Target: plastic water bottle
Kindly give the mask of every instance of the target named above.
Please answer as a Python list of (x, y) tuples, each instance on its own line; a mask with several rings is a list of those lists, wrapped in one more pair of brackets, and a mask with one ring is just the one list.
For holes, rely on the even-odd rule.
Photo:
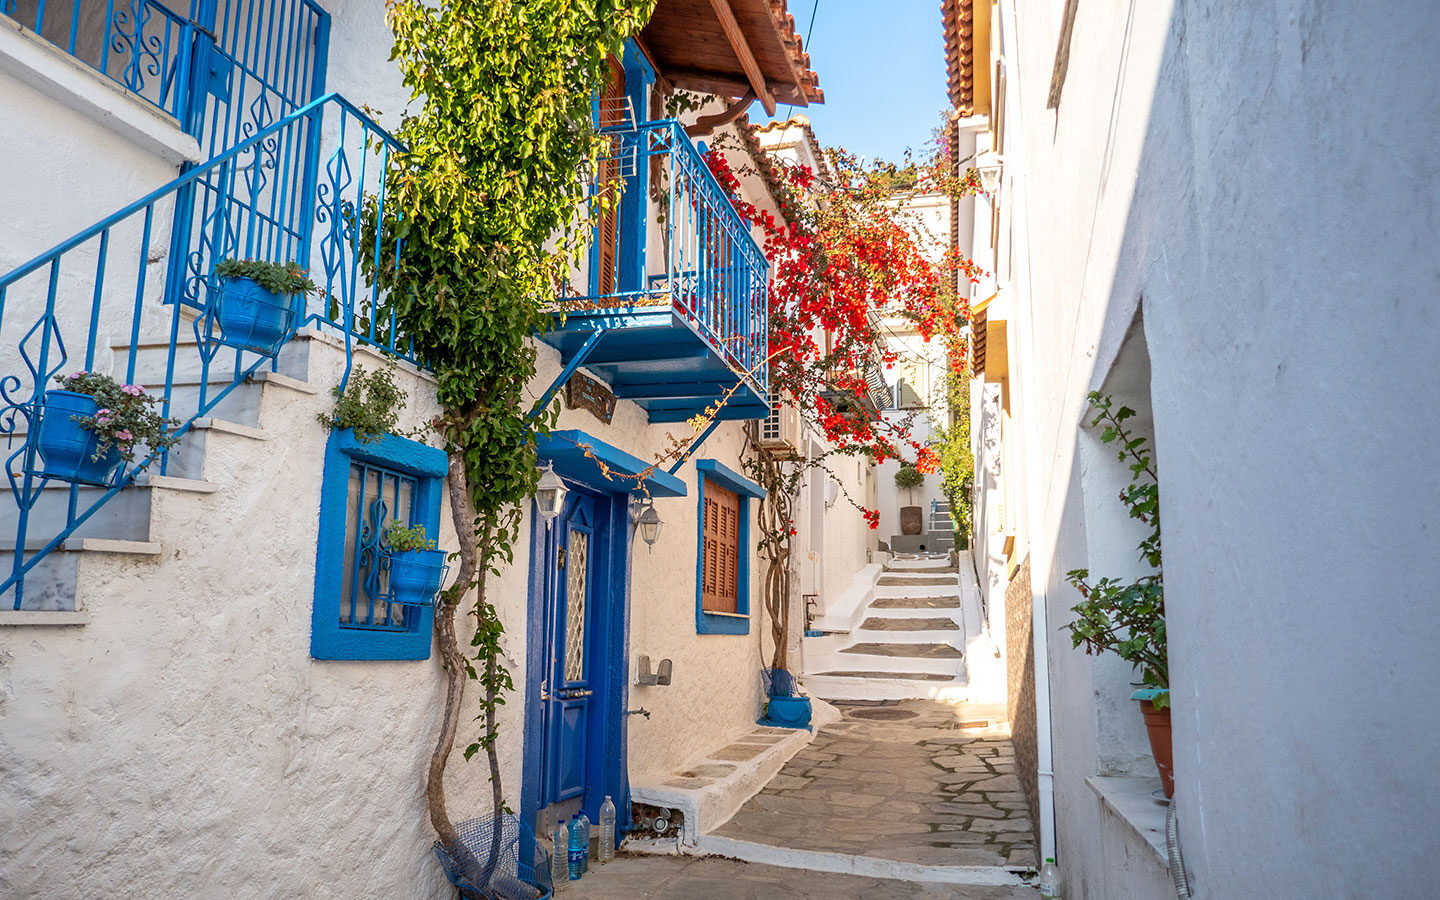
[(581, 870), (582, 874), (588, 872), (589, 853), (591, 832), (591, 823), (587, 816), (582, 812), (578, 818), (582, 841)]
[(568, 872), (569, 832), (563, 819), (557, 821), (553, 834), (552, 841), (551, 875), (552, 889), (558, 891), (567, 887), (569, 878)]
[(568, 846), (568, 880), (579, 880), (583, 873), (583, 862), (586, 852), (582, 843), (578, 816), (572, 818), (569, 825)]
[(1062, 887), (1059, 873), (1053, 858), (1047, 857), (1044, 866), (1040, 869), (1039, 882), (1039, 888), (1040, 896), (1049, 900), (1057, 900), (1062, 897)]
[(599, 816), (600, 837), (598, 852), (598, 858), (601, 863), (606, 863), (614, 859), (615, 851), (616, 810), (611, 798), (607, 795), (601, 808)]

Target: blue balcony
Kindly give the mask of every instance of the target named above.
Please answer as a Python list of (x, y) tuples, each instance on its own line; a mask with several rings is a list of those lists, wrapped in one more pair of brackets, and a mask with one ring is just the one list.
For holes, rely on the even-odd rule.
[[(633, 400), (647, 411), (651, 423), (684, 421), (727, 397), (717, 417), (723, 420), (762, 419), (768, 414), (767, 305), (768, 265), (761, 250), (680, 124), (672, 119), (602, 129), (611, 145), (599, 168), (594, 234), (584, 260), (557, 301), (556, 328), (543, 338), (560, 351), (568, 371), (582, 364), (610, 384), (617, 398)], [(614, 190), (619, 200), (603, 210), (598, 198)]]

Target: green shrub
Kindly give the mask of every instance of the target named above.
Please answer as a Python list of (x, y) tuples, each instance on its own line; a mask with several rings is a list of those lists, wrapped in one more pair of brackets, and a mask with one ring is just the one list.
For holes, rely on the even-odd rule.
[(406, 400), (405, 394), (395, 382), (389, 369), (366, 370), (357, 368), (352, 374), (344, 391), (338, 385), (331, 391), (336, 401), (332, 415), (319, 414), (319, 421), (329, 429), (351, 429), (360, 443), (375, 443), (393, 431)]
[(924, 484), (924, 476), (914, 464), (905, 463), (901, 465), (894, 475), (895, 484), (902, 489), (912, 489)]

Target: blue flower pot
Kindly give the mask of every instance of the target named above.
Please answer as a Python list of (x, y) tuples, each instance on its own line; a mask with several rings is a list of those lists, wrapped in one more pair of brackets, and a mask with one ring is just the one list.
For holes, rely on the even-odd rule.
[(298, 313), (296, 295), (278, 295), (248, 278), (221, 278), (219, 284), (219, 297), (215, 317), (222, 331), (221, 341), (226, 345), (271, 356), (275, 355), (294, 330)]
[(100, 407), (91, 395), (64, 390), (50, 390), (46, 392), (37, 435), (37, 448), (42, 460), (42, 475), (73, 483), (107, 486), (112, 483), (114, 473), (123, 460), (120, 449), (113, 444), (97, 457), (100, 440), (97, 434), (81, 425), (77, 418), (95, 415)]
[(443, 580), (446, 564), (446, 553), (442, 549), (429, 550), (409, 550), (389, 553), (389, 584), (395, 603), (411, 606), (431, 606)]
[(772, 696), (769, 700), (767, 719), (774, 724), (786, 727), (800, 728), (809, 725), (811, 718), (811, 702), (809, 697), (782, 697)]

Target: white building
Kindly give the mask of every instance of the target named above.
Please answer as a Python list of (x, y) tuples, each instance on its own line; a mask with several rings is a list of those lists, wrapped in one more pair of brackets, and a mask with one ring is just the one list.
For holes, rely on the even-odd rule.
[(1440, 571), (1433, 522), (1440, 486), (1425, 449), (1440, 440), (1435, 418), (1424, 413), (1440, 333), (1430, 297), (1436, 292), (1440, 100), (1413, 87), (1440, 78), (1440, 15), (1431, 3), (1279, 8), (1240, 3), (1103, 4), (948, 0), (944, 3), (958, 162), (975, 150), (993, 197), (978, 204), (963, 250), (995, 278), (976, 290), (977, 567), (1009, 626), (1012, 724), (1045, 855), (1058, 857), (1068, 898), (1119, 900), (1178, 896), (1162, 833), (1168, 809), (1150, 796), (1160, 784), (1131, 691), (1138, 677), (1123, 660), (1072, 650), (1066, 625), (1079, 598), (1065, 573), (1087, 567), (1094, 577), (1137, 575), (1137, 530), (1116, 497), (1130, 474), (1088, 424), (1087, 393), (1096, 389), (1137, 410), (1136, 432), (1154, 441), (1160, 488), (1176, 790), (1173, 809), (1191, 895), (1206, 898), (1393, 897), (1430, 895), (1440, 872), (1431, 849), (1440, 825), (1437, 717), (1429, 696), (1440, 675), (1434, 650), (1440, 619), (1429, 599)]
[[(113, 17), (19, 1), (0, 28), (0, 340), (10, 481), (0, 634), (0, 828), (0, 895), (329, 896), (451, 897), (433, 856), (422, 788), (445, 689), (426, 608), (392, 605), (380, 588), (375, 525), (406, 512), (453, 551), (443, 452), (397, 436), (366, 446), (318, 424), (351, 366), (392, 368), (408, 398), (399, 428), (413, 432), (438, 412), (432, 375), (415, 363), (359, 272), (356, 206), (380, 191), (384, 149), (408, 99), (392, 64), (382, 2), (271, 4), (250, 17), (223, 1), (199, 30), (155, 0), (142, 0)], [(784, 747), (766, 743), (751, 761), (719, 766), (689, 794), (666, 793), (672, 774), (753, 733), (762, 710), (758, 567), (752, 540), (756, 487), (740, 474), (746, 424), (769, 413), (763, 374), (745, 363), (763, 346), (764, 260), (738, 227), (726, 252), (744, 276), (721, 300), (682, 290), (686, 274), (660, 251), (702, 225), (672, 214), (662, 227), (654, 172), (666, 171), (670, 191), (734, 225), (685, 128), (663, 121), (663, 92), (680, 89), (713, 93), (732, 133), (746, 92), (800, 106), (823, 99), (781, 3), (745, 2), (744, 53), (759, 61), (759, 86), (738, 60), (698, 81), (689, 56), (730, 45), (717, 18), (662, 0), (640, 44), (629, 44), (608, 97), (628, 118), (612, 127), (632, 148), (655, 136), (666, 151), (619, 172), (632, 187), (595, 271), (577, 278), (571, 293), (607, 301), (576, 310), (540, 349), (532, 399), (588, 376), (588, 400), (566, 404), (540, 453), (570, 488), (561, 516), (550, 525), (525, 509), (520, 553), (488, 586), (505, 626), (504, 659), (516, 682), (499, 717), (505, 798), (528, 825), (584, 809), (593, 821), (606, 794), (628, 822), (630, 799), (683, 810), (689, 829), (718, 825), (741, 789), (731, 783), (779, 763)], [(42, 472), (34, 434), (49, 373), (82, 369), (108, 372), (167, 398), (186, 435), (160, 468), (77, 489)], [(212, 267), (228, 255), (304, 262), (326, 293), (275, 357), (218, 346)], [(719, 424), (679, 467), (668, 463), (645, 480), (664, 526), (652, 548), (633, 533), (635, 474), (689, 427), (683, 421), (737, 378), (745, 382)], [(470, 683), (446, 783), (455, 820), (490, 813), (485, 766), (463, 760), (478, 688)], [(864, 564), (859, 541), (826, 527), (826, 543), (825, 573)], [(737, 526), (724, 535), (701, 525), (708, 504)], [(751, 305), (723, 321), (701, 302)], [(693, 245), (687, 264), (702, 272), (716, 260)], [(645, 684), (640, 656), (670, 676)], [(576, 335), (601, 318), (609, 331), (594, 341)], [(728, 571), (704, 565), (728, 552)], [(474, 622), (461, 614), (462, 647)]]

